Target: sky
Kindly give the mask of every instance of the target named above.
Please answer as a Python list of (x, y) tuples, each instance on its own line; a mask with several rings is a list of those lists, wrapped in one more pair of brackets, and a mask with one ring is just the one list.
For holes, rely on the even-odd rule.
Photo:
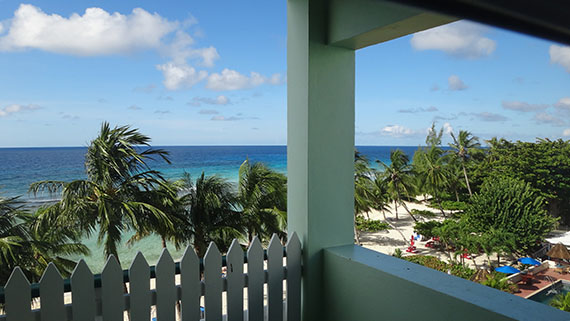
[[(8, 0), (0, 1), (0, 147), (85, 146), (95, 137), (102, 122), (107, 121), (114, 125), (131, 125), (152, 138), (154, 145), (286, 145), (286, 1), (84, 1), (32, 1), (24, 3)], [(356, 54), (356, 121), (355, 144), (360, 145), (418, 145), (423, 143), (428, 129), (434, 123), (445, 131), (444, 144), (450, 141), (449, 133), (467, 129), (482, 140), (498, 137), (514, 140), (534, 141), (537, 137), (570, 139), (570, 47), (466, 21), (461, 21), (359, 50)]]

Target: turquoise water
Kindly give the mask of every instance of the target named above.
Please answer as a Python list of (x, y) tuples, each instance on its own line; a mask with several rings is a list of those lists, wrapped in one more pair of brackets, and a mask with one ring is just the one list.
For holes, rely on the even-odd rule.
[(528, 299), (548, 305), (549, 305), (552, 300), (559, 294), (565, 294), (570, 292), (570, 282), (562, 280), (559, 282), (557, 282), (543, 289), (539, 292), (528, 298)]
[[(85, 178), (84, 159), (86, 147), (69, 147), (67, 148), (0, 148), (0, 197), (20, 196), (24, 201), (37, 205), (57, 199), (57, 195), (42, 194), (35, 196), (27, 193), (31, 183), (43, 180), (57, 180), (68, 181)], [(238, 168), (247, 157), (253, 162), (262, 162), (275, 170), (286, 174), (287, 166), (286, 146), (155, 146), (169, 151), (172, 164), (167, 164), (161, 161), (149, 162), (153, 169), (161, 171), (167, 179), (175, 179), (181, 177), (186, 171), (195, 179), (203, 171), (208, 175), (219, 175), (235, 183), (238, 179)], [(128, 267), (137, 251), (141, 251), (145, 256), (150, 264), (155, 264), (162, 250), (160, 238), (154, 236), (148, 237), (136, 243), (131, 247), (126, 246), (126, 242), (133, 233), (125, 233), (122, 244), (119, 248), (119, 255), (124, 268)], [(417, 148), (412, 146), (360, 146), (356, 148), (369, 159), (374, 167), (378, 166), (373, 162), (378, 159), (388, 164), (390, 151), (399, 148), (411, 157)], [(94, 272), (100, 272), (104, 264), (104, 258), (102, 249), (94, 235), (82, 241), (91, 249), (91, 256), (83, 257)], [(170, 245), (171, 255), (176, 259), (181, 256), (183, 249), (177, 251)]]

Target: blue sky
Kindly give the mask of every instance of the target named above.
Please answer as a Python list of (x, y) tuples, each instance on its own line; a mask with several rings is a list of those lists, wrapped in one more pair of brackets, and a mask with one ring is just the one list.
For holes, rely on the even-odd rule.
[[(79, 1), (21, 2), (1, 0), (0, 9), (0, 147), (27, 146), (84, 146), (95, 136), (102, 121), (106, 120), (115, 125), (128, 124), (139, 128), (158, 145), (286, 144), (286, 1), (188, 1), (184, 2), (160, 1)], [(570, 139), (570, 48), (542, 40), (467, 22), (459, 22), (357, 51), (356, 108), (356, 143), (367, 145), (418, 145), (424, 141), (427, 128), (434, 122), (447, 131), (465, 129), (486, 140), (494, 136), (531, 141), (538, 137)]]

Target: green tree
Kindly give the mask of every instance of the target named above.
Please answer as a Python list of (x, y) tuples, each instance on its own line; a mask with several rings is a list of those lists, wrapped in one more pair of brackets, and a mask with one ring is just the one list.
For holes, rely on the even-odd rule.
[(182, 181), (178, 183), (183, 188), (184, 194), (180, 196), (180, 200), (183, 204), (185, 209), (185, 222), (177, 228), (183, 240), (192, 244), (195, 250), (200, 257), (204, 255), (210, 242), (214, 242), (219, 246), (221, 251), (227, 251), (233, 238), (242, 238), (243, 234), (242, 218), (239, 212), (236, 208), (237, 198), (234, 192), (234, 186), (223, 178), (216, 176), (205, 176), (203, 171), (201, 175), (194, 184), (189, 176), (185, 176)]
[(38, 282), (49, 262), (53, 262), (64, 276), (68, 276), (75, 265), (73, 261), (66, 258), (67, 255), (80, 254), (86, 255), (90, 252), (83, 244), (79, 243), (79, 235), (73, 230), (61, 228), (47, 224), (39, 224), (37, 217), (46, 208), (41, 208), (35, 213), (31, 213), (23, 208), (23, 203), (19, 202), (17, 198), (0, 199), (0, 283), (4, 284), (15, 267), (19, 266), (31, 282)]
[(570, 292), (568, 293), (561, 293), (556, 296), (549, 304), (551, 306), (567, 312), (570, 312)]
[(482, 185), (480, 193), (474, 194), (469, 205), (463, 214), (461, 220), (472, 230), (479, 233), (487, 232), (494, 228), (502, 234), (509, 233), (516, 236), (515, 245), (517, 250), (523, 252), (528, 251), (541, 242), (548, 233), (554, 229), (557, 223), (557, 219), (550, 217), (544, 208), (544, 200), (528, 183), (512, 178), (499, 176), (490, 178)]
[(532, 188), (546, 200), (546, 208), (553, 217), (561, 217), (566, 224), (570, 223), (570, 141), (558, 140), (539, 139), (535, 142), (513, 142), (503, 139), (494, 138), (487, 142), (490, 147), (487, 151), (485, 159), (477, 165), (474, 174), (474, 179), (481, 183), (487, 178), (500, 175), (522, 180), (530, 184)]
[(103, 243), (105, 258), (112, 254), (118, 258), (117, 245), (121, 243), (123, 231), (132, 230), (138, 231), (143, 228), (143, 223), (153, 217), (156, 223), (171, 227), (172, 223), (168, 215), (152, 205), (144, 201), (144, 193), (165, 182), (159, 172), (150, 169), (147, 161), (158, 157), (169, 163), (167, 151), (150, 148), (150, 138), (127, 126), (111, 128), (105, 121), (101, 126), (100, 133), (88, 146), (85, 165), (88, 179), (69, 182), (55, 181), (43, 181), (31, 184), (30, 190), (35, 193), (45, 190), (52, 192), (61, 191), (61, 200), (42, 213), (41, 218), (49, 221), (58, 226), (70, 228), (89, 234), (98, 232), (98, 242)]
[(450, 133), (454, 143), (449, 144), (450, 147), (454, 149), (456, 157), (460, 161), (463, 171), (467, 188), (470, 196), (472, 196), (472, 191), (470, 186), (466, 168), (466, 164), (470, 159), (473, 153), (476, 153), (480, 147), (480, 143), (478, 141), (478, 137), (474, 136), (469, 132), (467, 131), (460, 130), (457, 139), (453, 132)]
[(239, 177), (237, 201), (241, 209), (242, 221), (246, 230), (247, 236), (250, 243), (256, 235), (262, 240), (271, 237), (272, 233), (277, 233), (281, 237), (285, 237), (287, 201), (287, 179), (284, 175), (273, 170), (258, 162), (251, 163), (247, 158), (239, 168)]
[(449, 168), (446, 156), (441, 148), (434, 146), (432, 146), (426, 149), (418, 149), (414, 156), (414, 169), (421, 181), (424, 189), (428, 194), (430, 194), (438, 205), (443, 216), (445, 217), (445, 213), (442, 207), (442, 196), (449, 185)]
[(409, 199), (414, 195), (415, 187), (413, 183), (412, 167), (409, 163), (409, 158), (401, 149), (398, 149), (391, 151), (390, 156), (391, 165), (388, 165), (377, 159), (377, 163), (381, 165), (384, 170), (383, 175), (383, 179), (386, 184), (388, 193), (393, 201), (396, 217), (398, 220), (398, 205), (402, 205), (415, 222), (417, 222), (417, 220), (409, 210), (404, 202), (404, 198)]

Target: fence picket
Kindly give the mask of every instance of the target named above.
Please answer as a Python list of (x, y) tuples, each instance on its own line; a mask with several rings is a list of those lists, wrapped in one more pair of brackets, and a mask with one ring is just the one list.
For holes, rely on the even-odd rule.
[(216, 245), (212, 241), (207, 250), (204, 259), (204, 271), (205, 293), (205, 317), (206, 321), (222, 321), (222, 286), (221, 269), (222, 257)]
[(72, 310), (73, 320), (78, 320), (93, 321), (96, 313), (95, 300), (95, 291), (93, 286), (94, 282), (92, 273), (83, 259), (81, 259), (76, 266), (71, 277), (72, 299)]
[(150, 318), (151, 295), (150, 290), (150, 269), (148, 264), (141, 252), (138, 252), (130, 266), (129, 271), (130, 313), (130, 321), (148, 321)]
[(200, 301), (201, 293), (200, 272), (199, 259), (192, 247), (188, 246), (185, 251), (180, 264), (180, 276), (182, 288), (181, 291), (181, 305), (182, 321), (200, 321)]
[(244, 278), (243, 270), (244, 262), (244, 254), (238, 241), (234, 239), (228, 251), (226, 258), (227, 296), (227, 307), (228, 321), (243, 321), (243, 300)]
[(263, 287), (264, 283), (264, 255), (262, 246), (257, 236), (255, 236), (247, 252), (248, 265), (247, 269), (248, 281), (248, 321), (260, 320), (264, 320), (264, 299), (263, 295), (264, 289)]
[(110, 255), (101, 274), (101, 290), (102, 312), (103, 320), (108, 321), (123, 321), (124, 307), (124, 300), (123, 296), (124, 294), (123, 275), (122, 270), (117, 260), (114, 255)]
[(31, 293), (30, 284), (20, 268), (16, 267), (12, 272), (5, 287), (5, 308), (7, 317), (7, 321), (33, 321), (33, 316), (31, 310)]
[(65, 320), (66, 316), (64, 302), (64, 287), (63, 280), (57, 268), (53, 263), (49, 263), (40, 280), (40, 304), (41, 308), (40, 312), (41, 316), (41, 320)]
[(175, 276), (175, 267), (174, 262), (168, 250), (165, 248), (162, 252), (156, 266), (156, 290), (157, 300), (156, 304), (157, 316), (157, 321), (170, 321), (175, 320), (175, 307), (176, 299)]
[(286, 260), (287, 268), (286, 295), (287, 293), (287, 309), (286, 313), (287, 317), (287, 321), (300, 321), (301, 317), (301, 243), (295, 231), (290, 237), (286, 246), (286, 250), (287, 256)]
[(267, 250), (268, 282), (268, 321), (283, 321), (283, 246), (279, 237), (275, 234), (273, 234)]

